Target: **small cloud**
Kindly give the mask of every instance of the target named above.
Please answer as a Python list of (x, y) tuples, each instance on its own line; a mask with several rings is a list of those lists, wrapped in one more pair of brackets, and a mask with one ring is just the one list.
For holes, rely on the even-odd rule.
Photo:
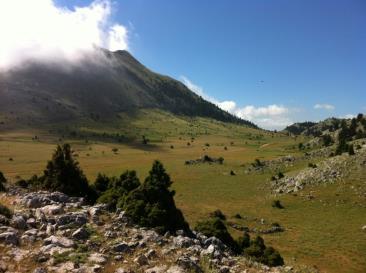
[(316, 109), (322, 109), (326, 110), (331, 111), (335, 109), (335, 106), (334, 106), (330, 104), (315, 104), (313, 108)]
[(340, 117), (340, 118), (347, 119), (351, 119), (356, 117), (356, 115), (352, 114), (347, 114), (345, 115)]
[(287, 108), (281, 105), (274, 104), (266, 106), (257, 107), (253, 105), (249, 105), (242, 107), (238, 107), (237, 103), (231, 100), (225, 101), (220, 101), (210, 96), (204, 92), (203, 88), (195, 84), (185, 76), (180, 76), (181, 81), (192, 91), (198, 95), (211, 102), (217, 105), (221, 109), (230, 113), (238, 117), (252, 122), (263, 128), (268, 129), (281, 129), (293, 123), (289, 115), (291, 111)]

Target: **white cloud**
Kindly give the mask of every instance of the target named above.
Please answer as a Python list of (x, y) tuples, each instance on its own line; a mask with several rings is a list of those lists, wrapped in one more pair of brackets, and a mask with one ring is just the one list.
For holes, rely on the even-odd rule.
[(128, 32), (125, 26), (111, 22), (110, 18), (112, 11), (112, 5), (110, 0), (96, 0), (87, 6), (70, 9), (56, 6), (53, 0), (0, 0), (0, 68), (7, 68), (20, 63), (31, 58), (44, 59), (60, 58), (62, 57), (71, 60), (79, 57), (81, 52), (91, 52), (97, 47), (103, 47), (111, 50), (124, 49), (128, 49)]
[(335, 109), (335, 106), (334, 106), (330, 104), (315, 104), (313, 108), (316, 109), (322, 109), (331, 111)]
[(253, 105), (249, 105), (242, 107), (238, 107), (236, 101), (220, 101), (208, 95), (204, 92), (203, 88), (195, 84), (186, 77), (184, 76), (180, 76), (181, 81), (192, 91), (198, 95), (211, 102), (215, 104), (222, 109), (243, 119), (248, 120), (254, 123), (263, 128), (268, 129), (281, 129), (293, 123), (293, 122), (289, 116), (291, 111), (287, 108), (281, 105), (274, 104), (266, 106), (257, 107)]
[(347, 114), (343, 116), (340, 116), (340, 118), (347, 119), (351, 119), (356, 117), (356, 115), (352, 114)]

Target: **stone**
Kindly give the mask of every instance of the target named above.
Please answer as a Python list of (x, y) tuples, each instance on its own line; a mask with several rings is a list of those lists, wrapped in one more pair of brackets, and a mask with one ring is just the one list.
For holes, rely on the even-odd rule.
[(75, 244), (74, 241), (65, 237), (59, 237), (52, 235), (44, 240), (44, 245), (48, 245), (51, 244), (56, 245), (60, 247), (66, 248), (70, 248), (74, 247)]
[(45, 268), (43, 267), (39, 267), (35, 269), (34, 269), (33, 273), (46, 273), (49, 271)]
[(118, 253), (124, 252), (122, 253), (127, 253), (131, 252), (131, 248), (127, 243), (123, 242), (121, 243), (119, 243), (113, 246), (112, 249), (115, 252), (120, 252)]
[(167, 268), (165, 265), (161, 265), (163, 266), (156, 266), (152, 268), (150, 268), (146, 270), (145, 269), (145, 273), (165, 273)]
[(128, 271), (123, 268), (120, 268), (116, 269), (115, 273), (128, 273)]
[(23, 216), (15, 215), (14, 215), (11, 220), (10, 223), (11, 226), (17, 229), (25, 230), (27, 228), (27, 224), (26, 221)]
[(219, 273), (230, 273), (230, 267), (228, 266), (221, 266), (219, 270)]
[(8, 231), (10, 232), (5, 232), (0, 234), (0, 243), (2, 243), (10, 245), (18, 245), (19, 243), (19, 239), (18, 235), (14, 232)]
[(60, 214), (64, 212), (63, 206), (60, 204), (53, 204), (51, 205), (47, 205), (41, 208), (40, 210), (46, 215), (56, 215)]
[(182, 256), (177, 259), (176, 264), (185, 270), (190, 272), (201, 273), (203, 272), (201, 268), (199, 266), (196, 261), (192, 260), (190, 257), (186, 256)]
[(366, 226), (365, 224), (362, 228), (363, 231), (366, 231)]
[(82, 227), (78, 229), (72, 233), (72, 238), (79, 240), (84, 240), (88, 239), (89, 235), (90, 235), (88, 231), (87, 231), (85, 227)]
[(88, 220), (86, 213), (80, 212), (76, 212), (72, 213), (69, 213), (61, 215), (60, 216), (56, 218), (56, 224), (59, 226), (70, 225), (78, 227), (82, 226), (86, 224)]
[(134, 262), (141, 266), (146, 265), (149, 263), (148, 259), (145, 255), (141, 254), (143, 255), (139, 255), (136, 259), (135, 257)]
[(194, 245), (194, 240), (188, 237), (184, 237), (180, 235), (178, 236), (173, 238), (173, 242), (177, 247), (182, 248), (187, 248), (193, 245)]
[(31, 218), (27, 219), (26, 223), (29, 227), (34, 228), (37, 226), (37, 223), (35, 218)]
[(151, 259), (157, 256), (157, 254), (155, 250), (154, 249), (150, 249), (146, 254), (146, 257), (149, 259)]
[(3, 215), (0, 215), (0, 225), (9, 225), (9, 219)]
[(91, 263), (100, 264), (105, 264), (107, 262), (107, 258), (106, 255), (105, 255), (98, 253), (93, 253), (88, 257), (88, 261)]
[(166, 272), (167, 273), (186, 273), (184, 269), (181, 267), (174, 265), (170, 267), (169, 268)]

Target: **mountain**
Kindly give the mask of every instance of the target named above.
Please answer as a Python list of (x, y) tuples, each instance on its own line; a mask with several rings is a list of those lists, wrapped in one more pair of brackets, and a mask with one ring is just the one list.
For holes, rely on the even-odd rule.
[(77, 62), (61, 61), (57, 59), (45, 62), (39, 61), (30, 61), (19, 67), (0, 74), (0, 128), (19, 128), (23, 126), (36, 127), (52, 124), (56, 125), (60, 123), (78, 123), (90, 120), (106, 124), (115, 119), (119, 113), (127, 113), (132, 115), (142, 109), (157, 109), (180, 115), (191, 117), (206, 117), (220, 121), (241, 124), (256, 128), (253, 123), (238, 118), (226, 112), (192, 92), (182, 83), (169, 77), (152, 72), (144, 66), (126, 51), (112, 52), (100, 49), (96, 53), (84, 56)]

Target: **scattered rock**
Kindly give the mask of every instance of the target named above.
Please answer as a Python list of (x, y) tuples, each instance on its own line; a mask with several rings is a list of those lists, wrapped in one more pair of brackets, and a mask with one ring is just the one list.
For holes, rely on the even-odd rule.
[(2, 243), (10, 245), (18, 245), (19, 243), (19, 239), (18, 235), (14, 232), (8, 231), (10, 232), (5, 232), (0, 234), (0, 243)]
[(73, 238), (77, 240), (84, 240), (88, 239), (89, 235), (89, 233), (86, 229), (85, 227), (82, 227), (78, 229), (72, 233), (72, 238)]

